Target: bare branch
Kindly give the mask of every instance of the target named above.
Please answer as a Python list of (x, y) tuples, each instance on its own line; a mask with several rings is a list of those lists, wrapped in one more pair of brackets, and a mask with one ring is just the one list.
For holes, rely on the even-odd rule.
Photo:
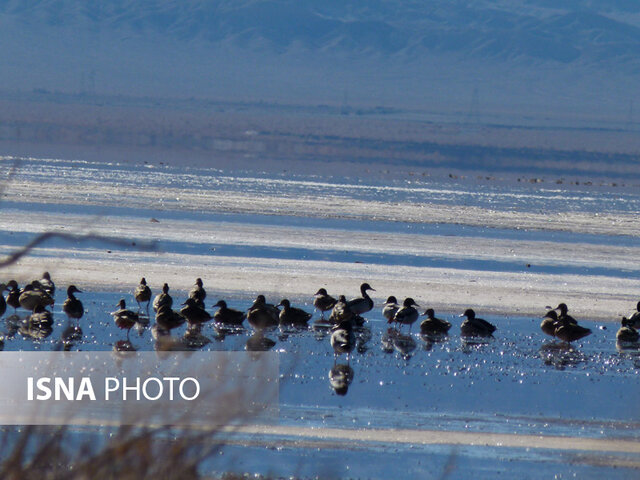
[[(0, 268), (6, 267), (15, 263), (23, 257), (29, 254), (35, 248), (51, 239), (60, 239), (71, 242), (102, 241), (116, 246), (125, 247), (132, 247), (131, 240), (115, 237), (111, 237), (92, 234), (72, 234), (60, 232), (54, 232), (48, 231), (40, 234), (27, 244), (13, 252), (4, 259), (0, 261)], [(156, 242), (143, 242), (134, 244), (138, 250), (152, 251), (156, 250)]]

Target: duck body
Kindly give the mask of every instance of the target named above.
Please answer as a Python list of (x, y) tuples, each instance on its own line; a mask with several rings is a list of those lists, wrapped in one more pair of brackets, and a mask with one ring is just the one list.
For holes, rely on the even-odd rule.
[(591, 334), (593, 332), (588, 328), (578, 325), (577, 320), (568, 314), (568, 308), (566, 304), (562, 303), (561, 302), (555, 310), (559, 311), (558, 320), (554, 334), (559, 339), (567, 343), (579, 340)]
[(40, 305), (44, 307), (54, 304), (54, 299), (48, 294), (44, 290), (36, 289), (32, 283), (25, 286), (19, 296), (19, 303), (21, 307), (27, 310), (33, 311), (36, 306)]
[(496, 331), (496, 327), (489, 322), (483, 319), (475, 317), (475, 313), (473, 309), (468, 309), (460, 316), (466, 317), (465, 321), (461, 325), (461, 335), (465, 337), (490, 337)]
[(434, 317), (435, 313), (431, 308), (426, 310), (424, 314), (427, 318), (421, 322), (420, 327), (421, 333), (427, 335), (446, 335), (451, 327), (451, 323), (447, 321)]
[(638, 302), (636, 309), (636, 311), (632, 312), (632, 313), (627, 320), (627, 324), (633, 328), (635, 329), (639, 329), (640, 327), (640, 302)]
[(6, 285), (4, 284), (0, 284), (0, 318), (5, 313), (7, 308), (7, 304), (5, 299), (3, 295), (4, 291), (8, 289)]
[(564, 323), (561, 322), (555, 331), (555, 336), (561, 340), (568, 343), (579, 340), (591, 334), (592, 332), (590, 329), (573, 323), (568, 322)]
[(215, 306), (220, 308), (215, 312), (213, 317), (215, 322), (228, 325), (235, 325), (239, 326), (243, 324), (244, 319), (246, 318), (246, 314), (238, 310), (233, 309), (229, 308), (224, 300), (220, 300)]
[(111, 313), (114, 319), (115, 323), (119, 328), (124, 329), (130, 330), (138, 321), (139, 317), (138, 313), (132, 311), (126, 308), (126, 304), (124, 299), (121, 299), (118, 304), (119, 309)]
[(162, 288), (162, 292), (155, 297), (153, 303), (153, 309), (155, 313), (162, 307), (168, 306), (167, 307), (171, 308), (173, 304), (173, 300), (169, 293), (169, 287), (167, 283), (165, 283)]
[(407, 325), (411, 326), (419, 318), (419, 311), (414, 307), (418, 305), (415, 302), (412, 298), (406, 298), (403, 303), (403, 306), (398, 309), (393, 318), (393, 321), (402, 325)]
[(278, 306), (282, 306), (282, 309), (279, 314), (279, 323), (282, 325), (307, 325), (307, 323), (312, 316), (311, 314), (299, 308), (292, 307), (288, 299), (283, 299)]
[(278, 326), (279, 320), (274, 319), (273, 315), (270, 311), (263, 307), (257, 307), (259, 308), (250, 309), (247, 314), (247, 319), (249, 323), (254, 329), (261, 330), (263, 329)]
[(330, 322), (336, 325), (344, 321), (353, 321), (354, 314), (350, 308), (348, 303), (344, 295), (340, 295), (338, 300), (334, 306), (331, 312), (329, 319)]
[(334, 327), (330, 340), (330, 343), (334, 351), (335, 355), (345, 354), (350, 354), (353, 350), (355, 346), (355, 335), (353, 331), (353, 326), (352, 322), (348, 320), (344, 320)]
[(263, 294), (258, 295), (249, 309), (250, 310), (257, 309), (261, 309), (267, 312), (273, 319), (277, 323), (279, 319), (280, 310), (274, 305), (266, 302), (266, 298)]
[(199, 301), (191, 297), (189, 297), (183, 305), (184, 305), (180, 312), (180, 313), (186, 320), (190, 325), (199, 325), (203, 323), (207, 322), (212, 319), (212, 316), (203, 308), (199, 305)]
[(386, 318), (388, 323), (392, 323), (394, 319), (395, 313), (399, 310), (400, 306), (398, 305), (397, 300), (395, 296), (389, 296), (386, 301), (383, 308), (382, 312), (384, 317)]
[(550, 336), (555, 337), (555, 332), (559, 324), (559, 320), (557, 314), (555, 310), (549, 310), (541, 322), (540, 327), (543, 333)]
[(152, 293), (147, 283), (145, 278), (143, 277), (140, 282), (140, 283), (136, 288), (134, 292), (134, 297), (138, 304), (139, 308), (141, 303), (147, 303), (147, 311), (148, 309), (150, 300), (151, 300)]
[(337, 301), (334, 297), (328, 295), (327, 290), (321, 287), (314, 296), (313, 306), (321, 312), (321, 315), (324, 319), (324, 312), (332, 310), (335, 305)]
[(376, 291), (367, 283), (363, 283), (360, 288), (361, 296), (348, 301), (347, 303), (351, 311), (355, 315), (361, 315), (373, 309), (374, 303), (367, 293), (367, 291)]
[(618, 331), (616, 335), (616, 339), (619, 344), (628, 344), (637, 343), (640, 339), (640, 333), (634, 328), (630, 326), (627, 326), (623, 324)]
[(184, 316), (177, 312), (173, 310), (170, 305), (164, 304), (157, 310), (155, 319), (156, 323), (162, 330), (169, 331), (173, 329), (177, 328), (184, 324), (186, 320)]
[(42, 276), (42, 277), (39, 281), (41, 287), (46, 293), (52, 297), (54, 297), (55, 293), (55, 285), (51, 278), (49, 271), (45, 271)]
[(7, 305), (11, 306), (15, 310), (20, 307), (19, 297), (20, 295), (20, 290), (18, 285), (15, 280), (10, 280), (7, 285), (8, 293), (6, 297), (6, 301)]
[(84, 308), (82, 302), (75, 297), (75, 293), (83, 293), (74, 285), (70, 285), (67, 289), (67, 299), (63, 303), (62, 309), (69, 318), (79, 319), (83, 316), (84, 312)]
[(189, 291), (188, 297), (194, 300), (196, 305), (203, 309), (204, 309), (204, 301), (206, 297), (206, 292), (203, 287), (203, 283), (201, 278), (197, 278), (194, 287)]

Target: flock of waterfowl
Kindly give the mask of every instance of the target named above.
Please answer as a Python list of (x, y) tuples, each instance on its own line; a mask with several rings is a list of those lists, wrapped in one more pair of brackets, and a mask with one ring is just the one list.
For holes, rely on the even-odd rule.
[[(313, 314), (293, 306), (286, 297), (276, 305), (267, 303), (264, 295), (259, 295), (246, 312), (230, 308), (224, 300), (219, 300), (213, 307), (217, 309), (212, 316), (205, 308), (206, 292), (199, 277), (179, 310), (174, 310), (168, 284), (164, 284), (161, 292), (154, 297), (144, 277), (132, 295), (139, 306), (137, 311), (129, 310), (123, 298), (111, 314), (117, 327), (127, 330), (127, 341), (122, 344), (129, 344), (129, 331), (135, 326), (144, 328), (150, 325), (150, 304), (155, 312), (155, 322), (151, 327), (152, 335), (168, 349), (177, 349), (186, 345), (171, 341), (171, 330), (186, 324), (188, 346), (197, 345), (202, 325), (212, 320), (218, 326), (241, 327), (246, 320), (256, 333), (253, 344), (247, 343), (247, 349), (268, 349), (270, 341), (261, 334), (266, 329), (278, 326), (306, 326)], [(367, 282), (360, 286), (360, 296), (349, 300), (343, 294), (334, 299), (321, 287), (314, 296), (313, 305), (322, 317), (314, 323), (314, 327), (331, 329), (330, 343), (336, 355), (352, 353), (355, 343), (354, 328), (361, 327), (366, 321), (363, 315), (375, 308), (368, 291), (375, 291)], [(4, 314), (8, 306), (32, 312), (29, 316), (18, 320), (16, 327), (22, 334), (42, 339), (51, 333), (54, 317), (48, 308), (54, 304), (55, 285), (46, 271), (40, 279), (31, 282), (20, 289), (15, 279), (0, 285), (1, 292), (8, 291), (6, 298), (0, 295), (0, 316)], [(446, 336), (452, 326), (450, 322), (435, 317), (435, 311), (430, 308), (421, 314), (413, 298), (407, 298), (400, 304), (394, 296), (389, 296), (384, 304), (382, 314), (396, 331), (406, 325), (410, 328), (422, 316), (426, 318), (420, 323), (420, 334), (432, 337)], [(582, 326), (570, 315), (566, 304), (562, 303), (552, 310), (551, 306), (540, 324), (543, 332), (568, 344), (591, 334), (591, 330)], [(75, 295), (82, 292), (74, 285), (69, 285), (62, 309), (69, 319), (60, 338), (66, 347), (83, 337), (79, 321), (85, 313), (82, 303)], [(473, 309), (468, 309), (460, 316), (465, 318), (460, 327), (460, 335), (465, 338), (474, 337), (487, 338), (494, 334), (496, 326), (476, 316)], [(640, 301), (629, 318), (623, 317), (616, 337), (620, 345), (637, 345), (640, 339)]]

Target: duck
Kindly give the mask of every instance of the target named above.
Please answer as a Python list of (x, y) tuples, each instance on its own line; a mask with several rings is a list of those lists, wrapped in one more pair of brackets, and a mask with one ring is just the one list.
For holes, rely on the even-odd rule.
[(364, 313), (368, 312), (373, 309), (374, 303), (367, 293), (367, 291), (376, 291), (367, 283), (363, 283), (360, 287), (361, 297), (359, 297), (349, 300), (348, 305), (351, 311), (355, 315), (360, 315)]
[(42, 277), (39, 281), (41, 288), (48, 294), (53, 298), (55, 294), (55, 284), (51, 279), (50, 272), (46, 271), (42, 273)]
[(435, 317), (434, 309), (430, 308), (424, 312), (423, 316), (426, 316), (427, 318), (421, 322), (420, 327), (421, 333), (425, 335), (446, 335), (451, 327), (451, 323), (449, 322)]
[(8, 293), (6, 297), (6, 304), (14, 308), (14, 312), (20, 307), (19, 298), (20, 294), (20, 290), (17, 282), (12, 279), (7, 283), (7, 287)]
[(146, 307), (147, 317), (149, 314), (149, 304), (151, 300), (152, 293), (147, 283), (145, 278), (143, 277), (140, 282), (140, 283), (136, 288), (134, 292), (134, 297), (138, 304), (139, 311), (141, 308), (141, 303), (146, 303)]
[(633, 327), (633, 321), (622, 316), (621, 326), (616, 335), (616, 339), (618, 344), (633, 344), (637, 343), (640, 339), (640, 334), (637, 329)]
[(19, 305), (26, 310), (33, 311), (36, 305), (41, 305), (44, 307), (54, 304), (54, 299), (48, 294), (44, 290), (36, 289), (33, 282), (26, 285), (22, 290), (19, 296)]
[(400, 307), (395, 296), (389, 296), (385, 302), (382, 312), (384, 316), (389, 324), (393, 322), (394, 317), (396, 313)]
[(636, 311), (632, 312), (632, 313), (627, 320), (630, 326), (636, 329), (640, 328), (640, 302), (638, 302), (636, 307)]
[(254, 301), (249, 310), (257, 309), (261, 309), (265, 310), (268, 314), (272, 316), (273, 320), (278, 324), (280, 311), (276, 306), (272, 304), (266, 303), (266, 299), (264, 295), (259, 294)]
[(190, 326), (200, 325), (207, 322), (213, 318), (204, 308), (199, 305), (203, 302), (191, 297), (190, 297), (183, 303), (183, 307), (180, 311), (180, 313), (186, 320)]
[(496, 328), (494, 325), (481, 318), (476, 318), (474, 309), (468, 309), (459, 317), (466, 317), (465, 321), (461, 324), (461, 335), (465, 337), (490, 337), (495, 332)]
[(277, 326), (279, 322), (279, 315), (280, 311), (272, 304), (267, 304), (264, 295), (259, 295), (247, 312), (247, 320), (252, 327), (257, 330), (261, 330), (263, 329)]
[(287, 299), (282, 299), (278, 306), (283, 307), (279, 314), (279, 323), (282, 325), (306, 325), (309, 320), (312, 316), (311, 314), (299, 308), (293, 307), (290, 305), (290, 301)]
[(195, 300), (197, 306), (203, 309), (205, 308), (204, 303), (206, 296), (206, 292), (203, 287), (203, 283), (201, 278), (197, 278), (195, 284), (189, 292), (188, 297)]
[(571, 317), (565, 318), (561, 315), (558, 321), (558, 325), (554, 333), (555, 337), (569, 344), (574, 341), (584, 338), (592, 333), (591, 329), (578, 325), (576, 320)]
[(172, 310), (171, 306), (167, 304), (162, 304), (159, 308), (156, 313), (155, 319), (156, 323), (162, 330), (169, 331), (178, 327), (184, 324), (186, 320), (185, 317), (178, 312)]
[(126, 308), (126, 304), (124, 299), (120, 299), (119, 303), (117, 305), (119, 309), (111, 313), (114, 319), (115, 323), (119, 328), (127, 330), (127, 338), (128, 340), (130, 329), (137, 323), (139, 318), (139, 314), (130, 310)]
[(349, 320), (344, 320), (332, 328), (332, 334), (330, 339), (330, 343), (334, 351), (334, 356), (346, 353), (348, 355), (352, 352), (355, 347), (356, 342), (355, 335), (353, 331), (353, 323)]
[(232, 309), (228, 307), (225, 300), (220, 300), (213, 306), (219, 309), (214, 313), (214, 321), (218, 323), (229, 325), (236, 325), (240, 326), (243, 322), (246, 317), (245, 313), (238, 310)]
[(69, 319), (79, 319), (83, 316), (84, 312), (83, 304), (80, 300), (75, 297), (75, 293), (83, 293), (74, 285), (70, 285), (67, 289), (67, 298), (63, 304), (62, 309), (66, 314)]
[(393, 321), (402, 325), (409, 325), (411, 329), (413, 323), (418, 319), (419, 313), (415, 306), (418, 306), (412, 298), (408, 297), (403, 302), (403, 306), (399, 308), (393, 318)]
[(3, 283), (0, 283), (0, 318), (5, 313), (7, 308), (7, 304), (3, 294), (5, 290), (8, 290), (7, 286)]
[(330, 296), (325, 288), (320, 288), (314, 296), (314, 300), (313, 304), (315, 308), (321, 312), (321, 318), (324, 319), (324, 313), (327, 311), (332, 310), (337, 301), (334, 297)]
[(330, 322), (336, 325), (344, 321), (353, 321), (354, 314), (350, 308), (347, 301), (345, 295), (340, 295), (336, 303), (333, 308), (329, 318)]
[(162, 292), (155, 297), (153, 303), (153, 309), (155, 313), (163, 306), (167, 306), (171, 309), (173, 302), (172, 298), (169, 294), (169, 287), (167, 283), (163, 283)]
[(550, 336), (555, 337), (555, 330), (559, 325), (559, 321), (558, 316), (555, 310), (549, 310), (546, 314), (542, 321), (540, 325), (542, 332)]

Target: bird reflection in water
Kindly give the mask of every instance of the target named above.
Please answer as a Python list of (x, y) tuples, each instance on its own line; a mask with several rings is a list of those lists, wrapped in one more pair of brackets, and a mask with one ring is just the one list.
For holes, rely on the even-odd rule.
[(383, 334), (381, 340), (381, 347), (383, 352), (390, 354), (394, 352), (398, 352), (404, 360), (410, 359), (417, 346), (416, 342), (412, 335), (408, 334), (404, 334), (395, 328), (388, 328)]
[(565, 342), (550, 342), (542, 345), (539, 351), (542, 359), (545, 365), (552, 366), (558, 370), (575, 367), (582, 363), (586, 363), (588, 359), (583, 353), (575, 349)]
[(63, 346), (63, 351), (70, 351), (77, 342), (81, 341), (83, 336), (83, 332), (80, 326), (71, 324), (66, 326), (61, 335), (61, 339)]
[(13, 338), (18, 331), (23, 321), (27, 321), (28, 317), (21, 318), (18, 314), (15, 313), (10, 315), (5, 318), (6, 332), (6, 336), (9, 338)]
[(334, 364), (334, 365), (329, 372), (328, 376), (331, 388), (334, 390), (337, 395), (343, 396), (347, 394), (349, 386), (352, 382), (354, 377), (354, 371), (351, 366), (344, 364)]
[(182, 339), (184, 344), (187, 349), (192, 350), (197, 350), (211, 343), (211, 339), (201, 333), (201, 326), (199, 323), (194, 325), (190, 325), (185, 332)]
[(20, 325), (18, 329), (19, 333), (26, 338), (33, 340), (42, 340), (48, 338), (52, 334), (53, 330), (52, 326), (48, 324), (43, 324), (31, 322), (27, 320)]
[(118, 354), (123, 354), (123, 356), (128, 356), (127, 354), (138, 351), (137, 350), (130, 340), (120, 340), (115, 343), (113, 347), (113, 351)]
[(270, 350), (276, 345), (276, 341), (272, 340), (272, 339), (265, 336), (264, 329), (258, 329), (247, 339), (245, 347), (247, 351), (258, 352), (262, 352)]
[(466, 354), (470, 354), (481, 349), (485, 346), (489, 344), (493, 341), (493, 337), (475, 337), (471, 336), (469, 337), (461, 337), (461, 351)]
[(392, 340), (393, 344), (394, 350), (398, 352), (404, 360), (409, 360), (413, 354), (417, 346), (416, 342), (412, 335), (404, 334), (397, 332)]

